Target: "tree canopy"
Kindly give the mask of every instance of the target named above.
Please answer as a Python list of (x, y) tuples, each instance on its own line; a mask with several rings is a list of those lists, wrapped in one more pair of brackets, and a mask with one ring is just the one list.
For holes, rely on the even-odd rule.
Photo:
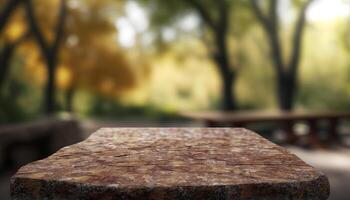
[[(27, 77), (40, 85), (47, 85), (48, 78), (46, 71), (51, 69), (45, 67), (45, 59), (52, 56), (51, 54), (54, 47), (48, 45), (59, 45), (55, 43), (62, 43), (57, 48), (57, 68), (52, 69), (55, 77), (55, 82), (60, 90), (66, 91), (79, 88), (92, 91), (96, 93), (108, 96), (117, 97), (134, 88), (139, 84), (140, 72), (148, 63), (132, 61), (127, 52), (119, 46), (115, 38), (118, 33), (114, 23), (115, 18), (122, 5), (120, 1), (100, 1), (96, 0), (82, 1), (76, 0), (68, 1), (66, 7), (66, 18), (61, 22), (63, 26), (61, 31), (57, 33), (58, 16), (60, 11), (60, 0), (47, 1), (43, 0), (33, 0), (31, 13), (34, 15), (33, 21), (28, 21), (28, 16), (23, 6), (16, 10), (11, 17), (4, 33), (3, 40), (15, 41), (24, 36), (35, 22), (34, 32), (40, 32), (38, 37), (33, 35), (27, 40), (22, 42), (18, 54), (23, 57)], [(60, 41), (54, 42), (55, 39)], [(58, 35), (61, 39), (57, 39)]]

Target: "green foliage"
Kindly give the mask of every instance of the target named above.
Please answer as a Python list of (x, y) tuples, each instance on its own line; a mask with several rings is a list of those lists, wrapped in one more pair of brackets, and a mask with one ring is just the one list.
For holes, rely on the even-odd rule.
[(40, 89), (31, 84), (26, 80), (22, 77), (21, 71), (23, 70), (19, 65), (18, 61), (12, 68), (12, 72), (0, 94), (0, 124), (8, 123), (12, 123), (36, 119), (41, 113), (40, 101), (41, 103), (40, 93)]
[(150, 15), (150, 21), (152, 22), (151, 24), (154, 29), (159, 29), (164, 26), (168, 26), (174, 23), (179, 18), (183, 15), (191, 11), (185, 2), (186, 1), (178, 0), (169, 0), (165, 1), (159, 0), (136, 0), (147, 9)]
[[(150, 16), (151, 25), (153, 29), (158, 30), (164, 27), (172, 26), (179, 20), (183, 18), (187, 14), (191, 14), (195, 13), (201, 18), (198, 11), (191, 2), (197, 2), (202, 5), (211, 18), (217, 21), (219, 15), (218, 2), (217, 0), (156, 0), (131, 0), (139, 3), (144, 6)], [(226, 0), (229, 4), (232, 23), (235, 28), (237, 33), (242, 32), (248, 28), (251, 24), (255, 22), (253, 17), (250, 12), (250, 4), (245, 0)]]
[(127, 119), (143, 119), (145, 118), (151, 120), (163, 121), (167, 121), (176, 119), (177, 120), (182, 119), (174, 113), (162, 110), (157, 107), (151, 105), (137, 106), (126, 106), (119, 102), (114, 99), (110, 99), (98, 96), (94, 96), (92, 101), (91, 106), (87, 114), (91, 117), (106, 119), (116, 119), (120, 120)]
[[(293, 6), (296, 6), (294, 7), (298, 8), (302, 7), (305, 3), (311, 1), (309, 0), (292, 0), (292, 2), (291, 2)], [(318, 1), (316, 0), (310, 0), (313, 1)]]
[(26, 113), (23, 111), (19, 105), (19, 104), (18, 100), (17, 102), (18, 94), (23, 92), (23, 88), (17, 83), (16, 82), (12, 82), (5, 92), (1, 93), (0, 98), (0, 124), (12, 123), (13, 122), (22, 121), (26, 119), (27, 117)]
[(332, 84), (331, 82), (327, 81), (309, 80), (308, 82), (303, 84), (299, 93), (298, 100), (299, 105), (310, 110), (329, 110), (342, 111), (350, 109), (350, 95), (345, 85), (340, 85)]
[(249, 31), (257, 22), (255, 16), (252, 14), (251, 9), (249, 2), (249, 1), (244, 0), (240, 0), (238, 1), (234, 1), (235, 5), (234, 3), (231, 13), (231, 31), (235, 34), (233, 35), (239, 38), (241, 37)]

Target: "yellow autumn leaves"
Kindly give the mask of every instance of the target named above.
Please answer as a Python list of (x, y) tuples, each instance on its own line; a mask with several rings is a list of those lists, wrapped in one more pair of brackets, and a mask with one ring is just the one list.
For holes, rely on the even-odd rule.
[[(66, 90), (73, 87), (91, 90), (99, 94), (111, 96), (118, 96), (137, 86), (140, 81), (142, 68), (146, 66), (146, 62), (139, 59), (137, 62), (131, 60), (126, 51), (119, 46), (116, 39), (118, 32), (114, 24), (121, 2), (108, 0), (107, 1), (91, 0), (68, 0), (68, 11), (67, 18), (65, 22), (64, 35), (60, 50), (58, 67), (56, 71), (56, 75), (57, 87), (61, 89)], [(42, 85), (46, 83), (46, 70), (44, 61), (40, 52), (32, 37), (21, 44), (19, 49), (18, 54), (23, 60), (26, 77), (35, 83)], [(58, 12), (59, 0), (34, 0), (35, 16), (42, 31), (46, 39), (51, 42), (54, 34)], [(24, 10), (22, 7), (14, 13), (5, 29), (4, 37), (0, 40), (16, 41), (26, 33), (28, 29)], [(4, 4), (5, 0), (1, 0), (0, 4)]]

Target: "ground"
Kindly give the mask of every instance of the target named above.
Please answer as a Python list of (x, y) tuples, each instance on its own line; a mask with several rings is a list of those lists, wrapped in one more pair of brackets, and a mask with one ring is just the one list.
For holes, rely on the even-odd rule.
[(350, 149), (341, 148), (327, 151), (323, 150), (307, 150), (294, 147), (289, 148), (289, 150), (294, 153), (307, 163), (311, 165), (325, 173), (329, 179), (331, 187), (331, 193), (330, 200), (348, 200), (350, 196), (350, 192), (349, 188), (350, 182)]

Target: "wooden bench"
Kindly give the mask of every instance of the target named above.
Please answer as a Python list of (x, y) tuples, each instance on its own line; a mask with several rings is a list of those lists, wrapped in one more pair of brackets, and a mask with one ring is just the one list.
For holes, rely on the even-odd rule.
[(178, 199), (217, 199), (238, 200), (243, 199), (268, 200), (293, 199), (326, 200), (329, 195), (329, 182), (325, 175), (306, 164), (301, 160), (283, 148), (274, 144), (252, 132), (245, 129), (217, 128), (151, 128), (127, 129), (102, 129), (92, 135), (84, 142), (64, 148), (46, 159), (35, 162), (21, 168), (11, 179), (11, 192), (12, 198), (17, 200), (28, 199), (161, 199), (173, 200)]
[[(55, 152), (62, 147), (76, 143), (83, 139), (81, 127), (79, 127), (79, 122), (75, 119), (70, 117), (68, 118), (51, 118), (41, 119), (36, 121), (10, 125), (0, 126), (0, 168), (9, 169), (20, 167), (17, 165), (22, 165), (29, 162), (46, 157)], [(26, 156), (26, 158), (16, 158), (16, 154), (20, 154), (29, 153), (30, 151), (32, 156)], [(22, 150), (21, 153), (17, 151)]]
[(284, 112), (280, 111), (270, 112), (265, 112), (260, 111), (256, 112), (190, 112), (182, 113), (183, 116), (191, 119), (204, 121), (207, 127), (215, 127), (224, 125), (228, 126), (237, 127), (243, 127), (248, 124), (266, 122), (276, 122), (281, 124), (288, 135), (288, 142), (293, 143), (298, 139), (293, 130), (293, 126), (295, 122), (302, 121), (306, 122), (309, 127), (309, 141), (312, 146), (320, 146), (321, 142), (320, 141), (318, 130), (318, 122), (327, 120), (329, 124), (328, 135), (328, 141), (335, 141), (339, 140), (337, 132), (338, 127), (340, 120), (350, 119), (350, 112)]

